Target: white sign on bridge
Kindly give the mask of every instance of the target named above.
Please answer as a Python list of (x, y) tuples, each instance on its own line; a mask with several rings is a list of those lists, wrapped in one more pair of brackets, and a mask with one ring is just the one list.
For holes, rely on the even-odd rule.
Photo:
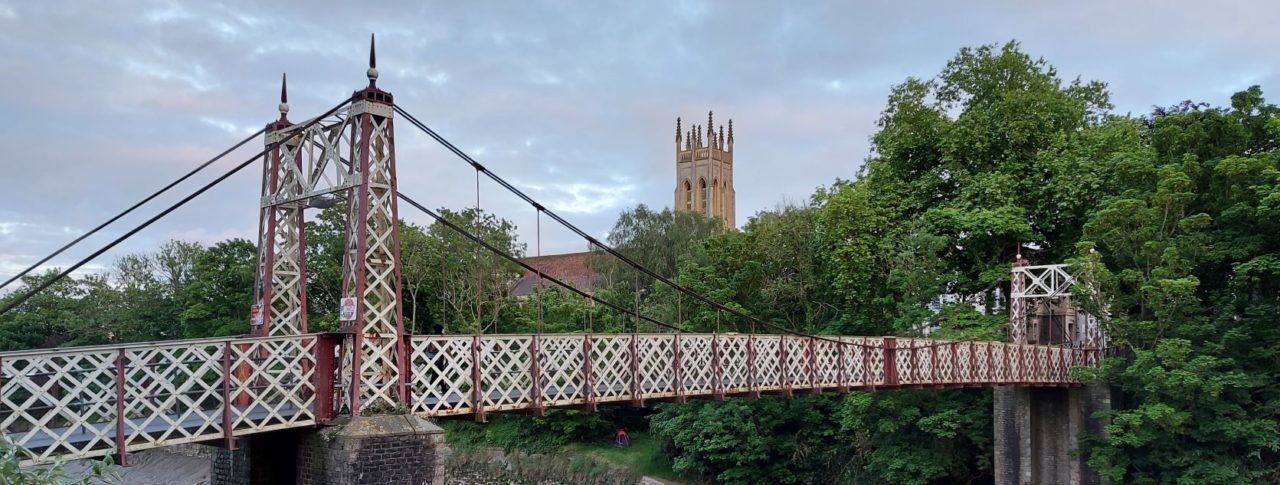
[(340, 309), (340, 320), (345, 322), (350, 321), (354, 321), (356, 318), (356, 299), (353, 297), (341, 298)]

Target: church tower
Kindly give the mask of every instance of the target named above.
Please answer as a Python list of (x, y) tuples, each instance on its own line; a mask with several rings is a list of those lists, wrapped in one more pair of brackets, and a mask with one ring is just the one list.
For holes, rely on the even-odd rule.
[(683, 131), (681, 118), (677, 118), (676, 135), (676, 187), (674, 193), (675, 210), (699, 212), (709, 217), (719, 218), (725, 230), (736, 228), (735, 209), (735, 192), (733, 182), (733, 122), (729, 119), (727, 135), (723, 125), (716, 131), (712, 112), (708, 112), (707, 127), (694, 125), (687, 131)]

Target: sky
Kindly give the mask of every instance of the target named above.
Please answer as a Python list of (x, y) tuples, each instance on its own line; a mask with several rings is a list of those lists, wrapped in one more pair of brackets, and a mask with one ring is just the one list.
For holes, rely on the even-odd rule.
[[(806, 200), (816, 187), (853, 177), (871, 152), (869, 140), (890, 89), (910, 77), (932, 78), (960, 48), (1018, 40), (1025, 51), (1056, 66), (1062, 77), (1108, 82), (1117, 113), (1140, 114), (1187, 99), (1224, 105), (1232, 93), (1258, 83), (1266, 93), (1280, 82), (1280, 6), (1272, 2), (1091, 1), (1075, 2), (781, 2), (673, 0), (598, 2), (536, 1), (440, 2), (130, 1), (110, 2), (0, 0), (0, 228), (0, 282), (276, 118), (281, 73), (288, 73), (290, 118), (297, 121), (319, 114), (364, 86), (369, 34), (377, 34), (378, 86), (393, 93), (398, 104), (496, 172), (591, 234), (604, 236), (620, 212), (637, 204), (667, 208), (673, 199), (675, 117), (702, 124), (713, 109), (718, 124), (734, 119), (738, 225), (755, 212)], [(102, 270), (123, 254), (150, 251), (168, 238), (211, 244), (232, 237), (255, 239), (261, 170), (253, 165), (85, 266), (88, 271)], [(430, 207), (463, 208), (475, 204), (474, 172), (403, 121), (395, 130), (400, 190)], [(585, 250), (586, 243), (543, 219), (541, 240), (535, 237), (535, 211), (488, 181), (480, 189), (481, 207), (516, 223), (531, 255)], [(52, 262), (69, 266), (261, 149), (259, 140)], [(402, 204), (402, 217), (421, 225), (430, 221)]]

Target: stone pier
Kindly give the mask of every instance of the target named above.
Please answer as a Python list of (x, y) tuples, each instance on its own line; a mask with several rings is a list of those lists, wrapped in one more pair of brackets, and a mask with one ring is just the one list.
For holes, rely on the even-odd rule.
[(239, 439), (236, 449), (215, 448), (210, 455), (212, 485), (255, 485), (296, 483), (300, 485), (413, 484), (444, 484), (445, 462), (449, 454), (442, 429), (426, 420), (412, 415), (383, 415), (341, 420), (333, 426), (303, 431), (281, 431), (250, 435)]
[(1106, 422), (1092, 417), (1094, 413), (1111, 409), (1110, 388), (1104, 384), (1088, 384), (1082, 387), (1064, 388), (1025, 388), (1003, 387), (994, 389), (994, 432), (995, 442), (994, 472), (996, 485), (1087, 484), (1102, 484), (1101, 477), (1087, 466), (1087, 456), (1080, 452), (1080, 438), (1083, 433), (1102, 434)]

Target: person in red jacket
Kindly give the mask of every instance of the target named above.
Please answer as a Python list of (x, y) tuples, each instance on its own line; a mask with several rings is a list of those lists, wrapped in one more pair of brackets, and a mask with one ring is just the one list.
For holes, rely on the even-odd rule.
[(618, 429), (615, 435), (614, 444), (616, 447), (625, 448), (629, 447), (630, 441), (628, 434), (622, 429)]

